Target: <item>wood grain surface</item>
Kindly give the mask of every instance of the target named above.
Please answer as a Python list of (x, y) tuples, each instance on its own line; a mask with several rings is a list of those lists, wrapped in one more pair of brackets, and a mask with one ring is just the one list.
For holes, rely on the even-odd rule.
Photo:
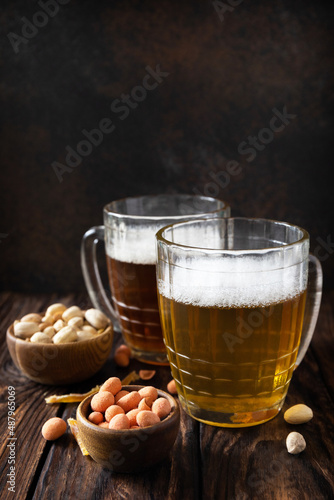
[[(112, 353), (105, 366), (91, 380), (63, 388), (39, 385), (25, 378), (12, 363), (5, 342), (5, 332), (11, 322), (29, 312), (39, 312), (56, 300), (86, 307), (89, 303), (85, 295), (27, 295), (4, 293), (0, 295), (1, 354), (0, 359), (1, 380), (0, 391), (1, 424), (0, 467), (0, 499), (69, 499), (74, 498), (97, 499), (210, 499), (318, 500), (334, 498), (334, 377), (333, 373), (334, 341), (333, 292), (327, 292), (324, 297), (314, 338), (303, 362), (294, 374), (283, 410), (296, 403), (305, 403), (313, 409), (314, 417), (309, 423), (298, 426), (288, 425), (281, 414), (267, 424), (243, 429), (228, 429), (211, 427), (194, 421), (182, 411), (180, 431), (169, 459), (150, 470), (137, 474), (115, 474), (103, 469), (89, 458), (82, 455), (77, 444), (69, 432), (53, 443), (44, 441), (40, 433), (43, 422), (54, 415), (66, 419), (75, 416), (77, 403), (46, 405), (44, 399), (47, 395), (86, 391), (110, 376), (124, 377), (130, 370), (144, 368), (144, 364), (132, 360), (129, 368), (116, 368)], [(8, 386), (15, 387), (15, 493), (8, 491), (9, 457), (9, 434), (7, 416)], [(297, 456), (288, 455), (285, 446), (285, 438), (292, 429), (304, 434), (307, 445), (306, 451)], [(171, 375), (168, 367), (157, 368), (156, 376), (146, 383), (165, 390)], [(121, 338), (116, 336), (114, 348), (121, 343)]]

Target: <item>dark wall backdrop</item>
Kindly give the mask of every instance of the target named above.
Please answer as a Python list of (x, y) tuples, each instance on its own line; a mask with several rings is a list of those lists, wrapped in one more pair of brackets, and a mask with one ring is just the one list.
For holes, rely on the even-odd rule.
[[(66, 291), (83, 289), (79, 253), (82, 234), (91, 226), (102, 223), (102, 208), (107, 202), (124, 196), (164, 192), (209, 193), (230, 202), (234, 215), (267, 217), (297, 223), (310, 231), (313, 249), (321, 256), (328, 286), (332, 285), (334, 268), (333, 185), (331, 178), (333, 166), (333, 3), (319, 0), (229, 1), (111, 1), (65, 0), (33, 1), (14, 0), (2, 3), (1, 24), (1, 191), (0, 258), (1, 288), (26, 291)], [(104, 133), (102, 142), (88, 150), (80, 163), (70, 171), (66, 162), (67, 146), (75, 149), (85, 137), (82, 131), (96, 129), (101, 122), (113, 132)], [(145, 93), (139, 89), (147, 72), (160, 70), (157, 87)], [(130, 100), (128, 116), (115, 100), (125, 98), (132, 91), (138, 100)], [(68, 171), (56, 175), (54, 161)], [(285, 112), (284, 125), (273, 116)], [(247, 151), (252, 140), (257, 141), (253, 152)], [(146, 78), (151, 87), (154, 77)], [(270, 125), (280, 130), (268, 131)]]

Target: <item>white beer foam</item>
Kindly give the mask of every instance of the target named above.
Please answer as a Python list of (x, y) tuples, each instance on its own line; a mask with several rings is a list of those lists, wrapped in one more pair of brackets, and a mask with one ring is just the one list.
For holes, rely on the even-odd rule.
[(112, 242), (107, 241), (106, 248), (106, 252), (108, 256), (116, 260), (127, 263), (151, 265), (156, 265), (156, 247), (155, 234), (161, 226), (150, 226), (137, 228), (127, 227), (125, 232), (119, 231), (113, 235)]
[[(272, 270), (269, 258), (264, 262), (249, 257), (234, 260), (222, 258), (213, 261), (197, 260), (189, 263), (187, 268), (165, 265), (165, 280), (158, 279), (158, 291), (167, 298), (186, 304), (190, 304), (202, 307), (226, 307), (230, 308), (264, 306), (284, 301), (293, 298), (305, 290), (307, 285), (307, 261), (289, 267)], [(172, 273), (171, 279), (168, 275), (170, 268)]]

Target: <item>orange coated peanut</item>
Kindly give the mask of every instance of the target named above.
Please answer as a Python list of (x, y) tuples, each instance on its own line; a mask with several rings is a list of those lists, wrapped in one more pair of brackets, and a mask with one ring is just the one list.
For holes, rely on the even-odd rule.
[(131, 410), (138, 407), (138, 405), (141, 399), (141, 395), (137, 391), (133, 391), (128, 394), (124, 396), (120, 399), (117, 401), (117, 405), (119, 405), (125, 412), (126, 413)]
[(153, 402), (152, 407), (152, 412), (154, 413), (161, 419), (165, 418), (171, 411), (171, 406), (168, 400), (162, 397), (160, 397)]
[(130, 422), (128, 418), (125, 414), (118, 414), (113, 417), (109, 423), (109, 429), (115, 429), (119, 430), (124, 429), (129, 429), (130, 427)]
[(121, 380), (117, 377), (110, 377), (110, 378), (106, 380), (100, 388), (100, 391), (106, 391), (110, 392), (114, 395), (120, 391), (122, 387), (122, 385)]
[(58, 417), (53, 417), (45, 422), (42, 428), (42, 433), (43, 437), (47, 440), (56, 440), (66, 432), (67, 426), (66, 422), (62, 419)]
[(143, 410), (145, 411), (139, 411), (136, 418), (137, 424), (141, 427), (147, 427), (155, 424), (161, 421), (157, 414), (152, 412), (153, 411), (147, 411)]
[(104, 421), (103, 413), (94, 411), (95, 412), (90, 413), (89, 417), (88, 415), (88, 420), (97, 425)]
[(103, 413), (110, 406), (114, 404), (114, 395), (107, 391), (101, 391), (96, 394), (93, 397), (91, 401), (91, 407), (93, 411), (101, 412)]
[(115, 402), (116, 404), (119, 400), (120, 399), (124, 396), (130, 393), (128, 392), (130, 391), (122, 390), (118, 392), (115, 396)]
[(109, 423), (105, 421), (104, 421), (99, 424), (98, 425), (99, 427), (109, 429)]
[(128, 418), (130, 422), (130, 426), (133, 427), (131, 426), (137, 425), (136, 417), (139, 412), (141, 411), (139, 408), (135, 408), (126, 413), (126, 415)]
[(147, 405), (146, 400), (144, 397), (139, 403), (138, 405), (138, 409), (142, 410), (140, 411), (146, 410), (144, 411), (149, 411), (152, 409)]
[(124, 414), (124, 411), (120, 406), (116, 405), (112, 405), (108, 407), (105, 412), (105, 419), (108, 423), (115, 415), (120, 414)]
[(176, 385), (175, 381), (173, 378), (167, 385), (167, 389), (169, 393), (173, 394), (177, 394)]
[(151, 407), (154, 400), (155, 401), (156, 400), (158, 396), (158, 392), (157, 389), (152, 386), (146, 386), (138, 391), (142, 398), (145, 398), (146, 404)]

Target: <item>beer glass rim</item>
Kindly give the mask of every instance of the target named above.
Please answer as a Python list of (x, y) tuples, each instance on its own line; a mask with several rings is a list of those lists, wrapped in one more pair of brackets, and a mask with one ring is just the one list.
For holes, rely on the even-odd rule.
[[(189, 250), (196, 252), (196, 251), (208, 254), (216, 254), (218, 253), (228, 255), (251, 255), (265, 253), (269, 251), (273, 252), (292, 247), (303, 243), (309, 239), (309, 233), (304, 229), (297, 225), (286, 222), (263, 218), (235, 217), (216, 217), (214, 218), (199, 218), (186, 221), (182, 221), (167, 225), (158, 230), (156, 234), (156, 240), (161, 242), (169, 247), (172, 247)], [(270, 246), (254, 249), (230, 249), (212, 248), (187, 245), (171, 241), (164, 236), (164, 232), (168, 229), (192, 224), (200, 222), (208, 223), (212, 221), (218, 222), (223, 220), (226, 224), (230, 221), (254, 221), (266, 223), (270, 223), (274, 225), (284, 226), (288, 228), (300, 230), (300, 238), (291, 243), (279, 244), (274, 247)]]
[[(158, 193), (160, 194), (155, 194), (132, 196), (124, 197), (110, 202), (104, 206), (104, 213), (107, 215), (124, 219), (139, 220), (148, 220), (157, 221), (165, 219), (179, 221), (182, 217), (183, 221), (185, 218), (193, 220), (202, 218), (209, 213), (213, 215), (230, 208), (230, 205), (221, 199), (203, 195), (180, 193)], [(189, 214), (184, 214), (170, 215), (166, 214), (158, 215), (145, 215), (124, 213), (120, 210), (114, 209), (113, 205), (130, 200), (135, 200), (146, 199), (157, 200), (160, 198), (172, 199), (178, 198), (185, 203), (187, 200), (191, 199), (212, 202), (218, 202), (222, 205), (217, 209)]]

